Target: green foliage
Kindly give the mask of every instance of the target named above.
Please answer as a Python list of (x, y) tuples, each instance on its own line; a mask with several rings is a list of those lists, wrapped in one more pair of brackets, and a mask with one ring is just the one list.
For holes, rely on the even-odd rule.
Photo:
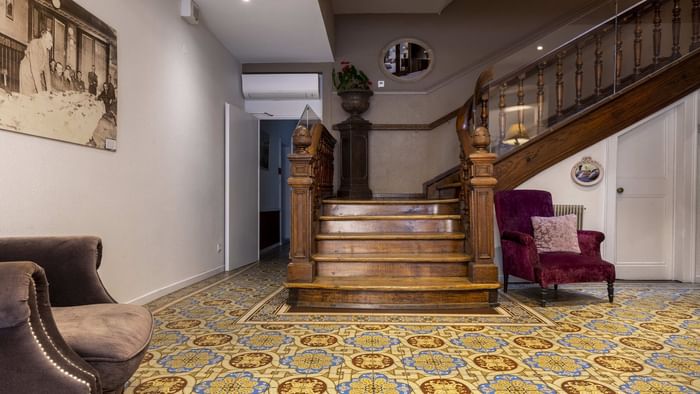
[(335, 88), (339, 92), (355, 89), (366, 90), (371, 90), (371, 82), (363, 71), (359, 70), (353, 65), (348, 62), (344, 61), (340, 63), (343, 65), (341, 71), (336, 73), (335, 69), (333, 69), (332, 75)]

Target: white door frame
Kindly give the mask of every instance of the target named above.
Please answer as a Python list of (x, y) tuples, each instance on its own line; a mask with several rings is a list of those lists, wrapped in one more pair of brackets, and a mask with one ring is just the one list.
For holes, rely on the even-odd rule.
[(230, 271), (230, 103), (225, 102), (225, 162), (225, 223), (224, 246), (224, 271)]
[(676, 112), (675, 123), (674, 167), (672, 252), (672, 279), (687, 282), (694, 282), (696, 267), (695, 257), (696, 241), (696, 196), (698, 137), (696, 129), (698, 122), (698, 109), (700, 93), (696, 92), (657, 113), (631, 126), (609, 138), (607, 149), (607, 164), (605, 208), (605, 227), (606, 241), (604, 247), (604, 255), (613, 262), (616, 262), (617, 162), (618, 138), (654, 118), (665, 115), (670, 111)]

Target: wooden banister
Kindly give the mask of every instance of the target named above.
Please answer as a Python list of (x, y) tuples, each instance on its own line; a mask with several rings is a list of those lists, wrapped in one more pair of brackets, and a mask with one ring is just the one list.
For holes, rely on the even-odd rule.
[[(481, 77), (472, 96), (458, 114), (457, 131), (461, 147), (462, 164), (423, 185), (426, 194), (434, 197), (434, 190), (441, 190), (465, 169), (463, 163), (472, 151), (472, 132), (481, 123), (494, 131), (494, 144), (489, 148), (499, 156), (495, 163), (495, 173), (498, 179), (497, 189), (513, 188), (548, 167), (636, 121), (646, 116), (699, 87), (697, 59), (700, 54), (700, 0), (647, 0), (630, 7), (531, 63), (485, 85)], [(526, 117), (529, 139), (515, 146), (501, 144), (511, 123), (523, 121), (523, 109), (528, 107)], [(488, 104), (489, 92), (498, 98), (492, 106)], [(491, 124), (487, 124), (489, 111), (497, 114)], [(690, 22), (690, 29), (680, 29), (682, 21)], [(628, 59), (623, 63), (623, 51)], [(636, 97), (645, 97), (642, 103)], [(611, 113), (608, 108), (618, 108)]]
[(321, 123), (316, 123), (309, 131), (306, 126), (300, 125), (294, 130), (293, 136), (294, 152), (288, 156), (291, 163), (291, 173), (288, 183), (292, 189), (291, 198), (291, 224), (290, 247), (287, 281), (292, 283), (297, 282), (308, 283), (313, 281), (316, 274), (315, 263), (311, 257), (315, 251), (315, 237), (318, 230), (319, 211), (322, 199), (331, 195), (333, 190), (333, 152), (336, 140)]

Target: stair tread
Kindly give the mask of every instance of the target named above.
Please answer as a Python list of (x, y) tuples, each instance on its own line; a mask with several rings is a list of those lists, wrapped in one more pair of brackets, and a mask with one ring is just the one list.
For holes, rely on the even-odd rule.
[(449, 199), (388, 199), (366, 200), (354, 200), (332, 199), (323, 200), (323, 203), (328, 204), (337, 204), (360, 205), (408, 205), (449, 204), (458, 203), (460, 199), (454, 198)]
[(461, 182), (453, 182), (455, 183), (450, 183), (442, 185), (437, 186), (437, 189), (440, 190), (448, 189), (453, 188), (457, 188), (462, 186)]
[(358, 215), (336, 216), (320, 216), (320, 221), (338, 221), (361, 220), (457, 220), (461, 219), (461, 215), (439, 214), (413, 214), (415, 215), (407, 214), (405, 215)]
[(378, 233), (369, 232), (367, 233), (323, 233), (317, 234), (316, 239), (319, 240), (442, 240), (440, 239), (456, 240), (465, 239), (465, 233), (461, 232), (386, 232)]
[(473, 283), (466, 277), (422, 277), (418, 278), (410, 277), (374, 277), (367, 276), (363, 277), (316, 277), (313, 282), (307, 283), (286, 283), (286, 287), (291, 288), (322, 289), (359, 290), (409, 291), (436, 291), (496, 289), (500, 287), (499, 283)]
[(316, 261), (339, 262), (364, 262), (368, 261), (379, 262), (446, 262), (468, 262), (472, 259), (470, 255), (463, 253), (414, 253), (410, 254), (388, 253), (335, 253), (331, 254), (316, 254), (311, 257)]

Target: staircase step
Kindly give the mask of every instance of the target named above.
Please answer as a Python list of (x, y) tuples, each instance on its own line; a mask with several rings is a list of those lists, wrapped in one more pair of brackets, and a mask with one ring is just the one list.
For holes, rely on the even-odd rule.
[(396, 233), (419, 232), (457, 232), (462, 231), (461, 219), (460, 215), (363, 215), (361, 216), (324, 216), (320, 217), (321, 223), (321, 233), (358, 233), (387, 232)]
[[(459, 252), (464, 250), (464, 233), (425, 233), (433, 237), (410, 237), (411, 234), (399, 236), (395, 238), (384, 236), (394, 234), (373, 234), (370, 239), (366, 233), (359, 233), (365, 237), (353, 238), (351, 233), (336, 233), (338, 238), (329, 238), (332, 234), (317, 235), (317, 251), (324, 254), (335, 253), (426, 253)], [(457, 235), (457, 237), (441, 237), (441, 235)]]
[(471, 261), (471, 256), (463, 253), (423, 253), (401, 254), (394, 253), (390, 254), (371, 253), (323, 254), (319, 254), (312, 255), (312, 259), (317, 262), (342, 262), (346, 263), (369, 262), (415, 263), (463, 263)]
[(437, 277), (421, 278), (374, 276), (366, 277), (316, 277), (312, 283), (286, 283), (286, 287), (290, 290), (290, 300), (293, 305), (304, 307), (339, 308), (368, 308), (425, 309), (478, 308), (492, 306), (496, 303), (496, 291), (501, 286), (497, 283), (471, 283), (467, 277)]
[(453, 198), (455, 199), (383, 199), (363, 200), (329, 199), (323, 200), (323, 204), (346, 204), (369, 205), (384, 205), (401, 204), (418, 205), (441, 204), (449, 204), (458, 203), (459, 199)]
[(410, 232), (404, 233), (401, 232), (397, 233), (323, 233), (317, 234), (316, 239), (319, 240), (446, 240), (461, 240), (465, 239), (465, 234), (460, 232), (453, 232), (449, 233), (439, 232), (435, 233), (427, 232), (420, 233)]
[(369, 276), (386, 277), (411, 277), (415, 278), (436, 277), (465, 277), (468, 273), (468, 264), (472, 257), (463, 253), (454, 252), (450, 253), (319, 253), (311, 257), (316, 262), (318, 277), (365, 277)]
[(461, 182), (452, 182), (454, 183), (450, 183), (439, 185), (437, 187), (438, 190), (458, 188), (462, 186)]
[(439, 277), (419, 278), (397, 277), (322, 277), (318, 276), (312, 283), (286, 283), (287, 288), (304, 288), (348, 290), (381, 291), (433, 291), (456, 290), (472, 290), (497, 289), (501, 286), (497, 283), (471, 283), (467, 277)]

